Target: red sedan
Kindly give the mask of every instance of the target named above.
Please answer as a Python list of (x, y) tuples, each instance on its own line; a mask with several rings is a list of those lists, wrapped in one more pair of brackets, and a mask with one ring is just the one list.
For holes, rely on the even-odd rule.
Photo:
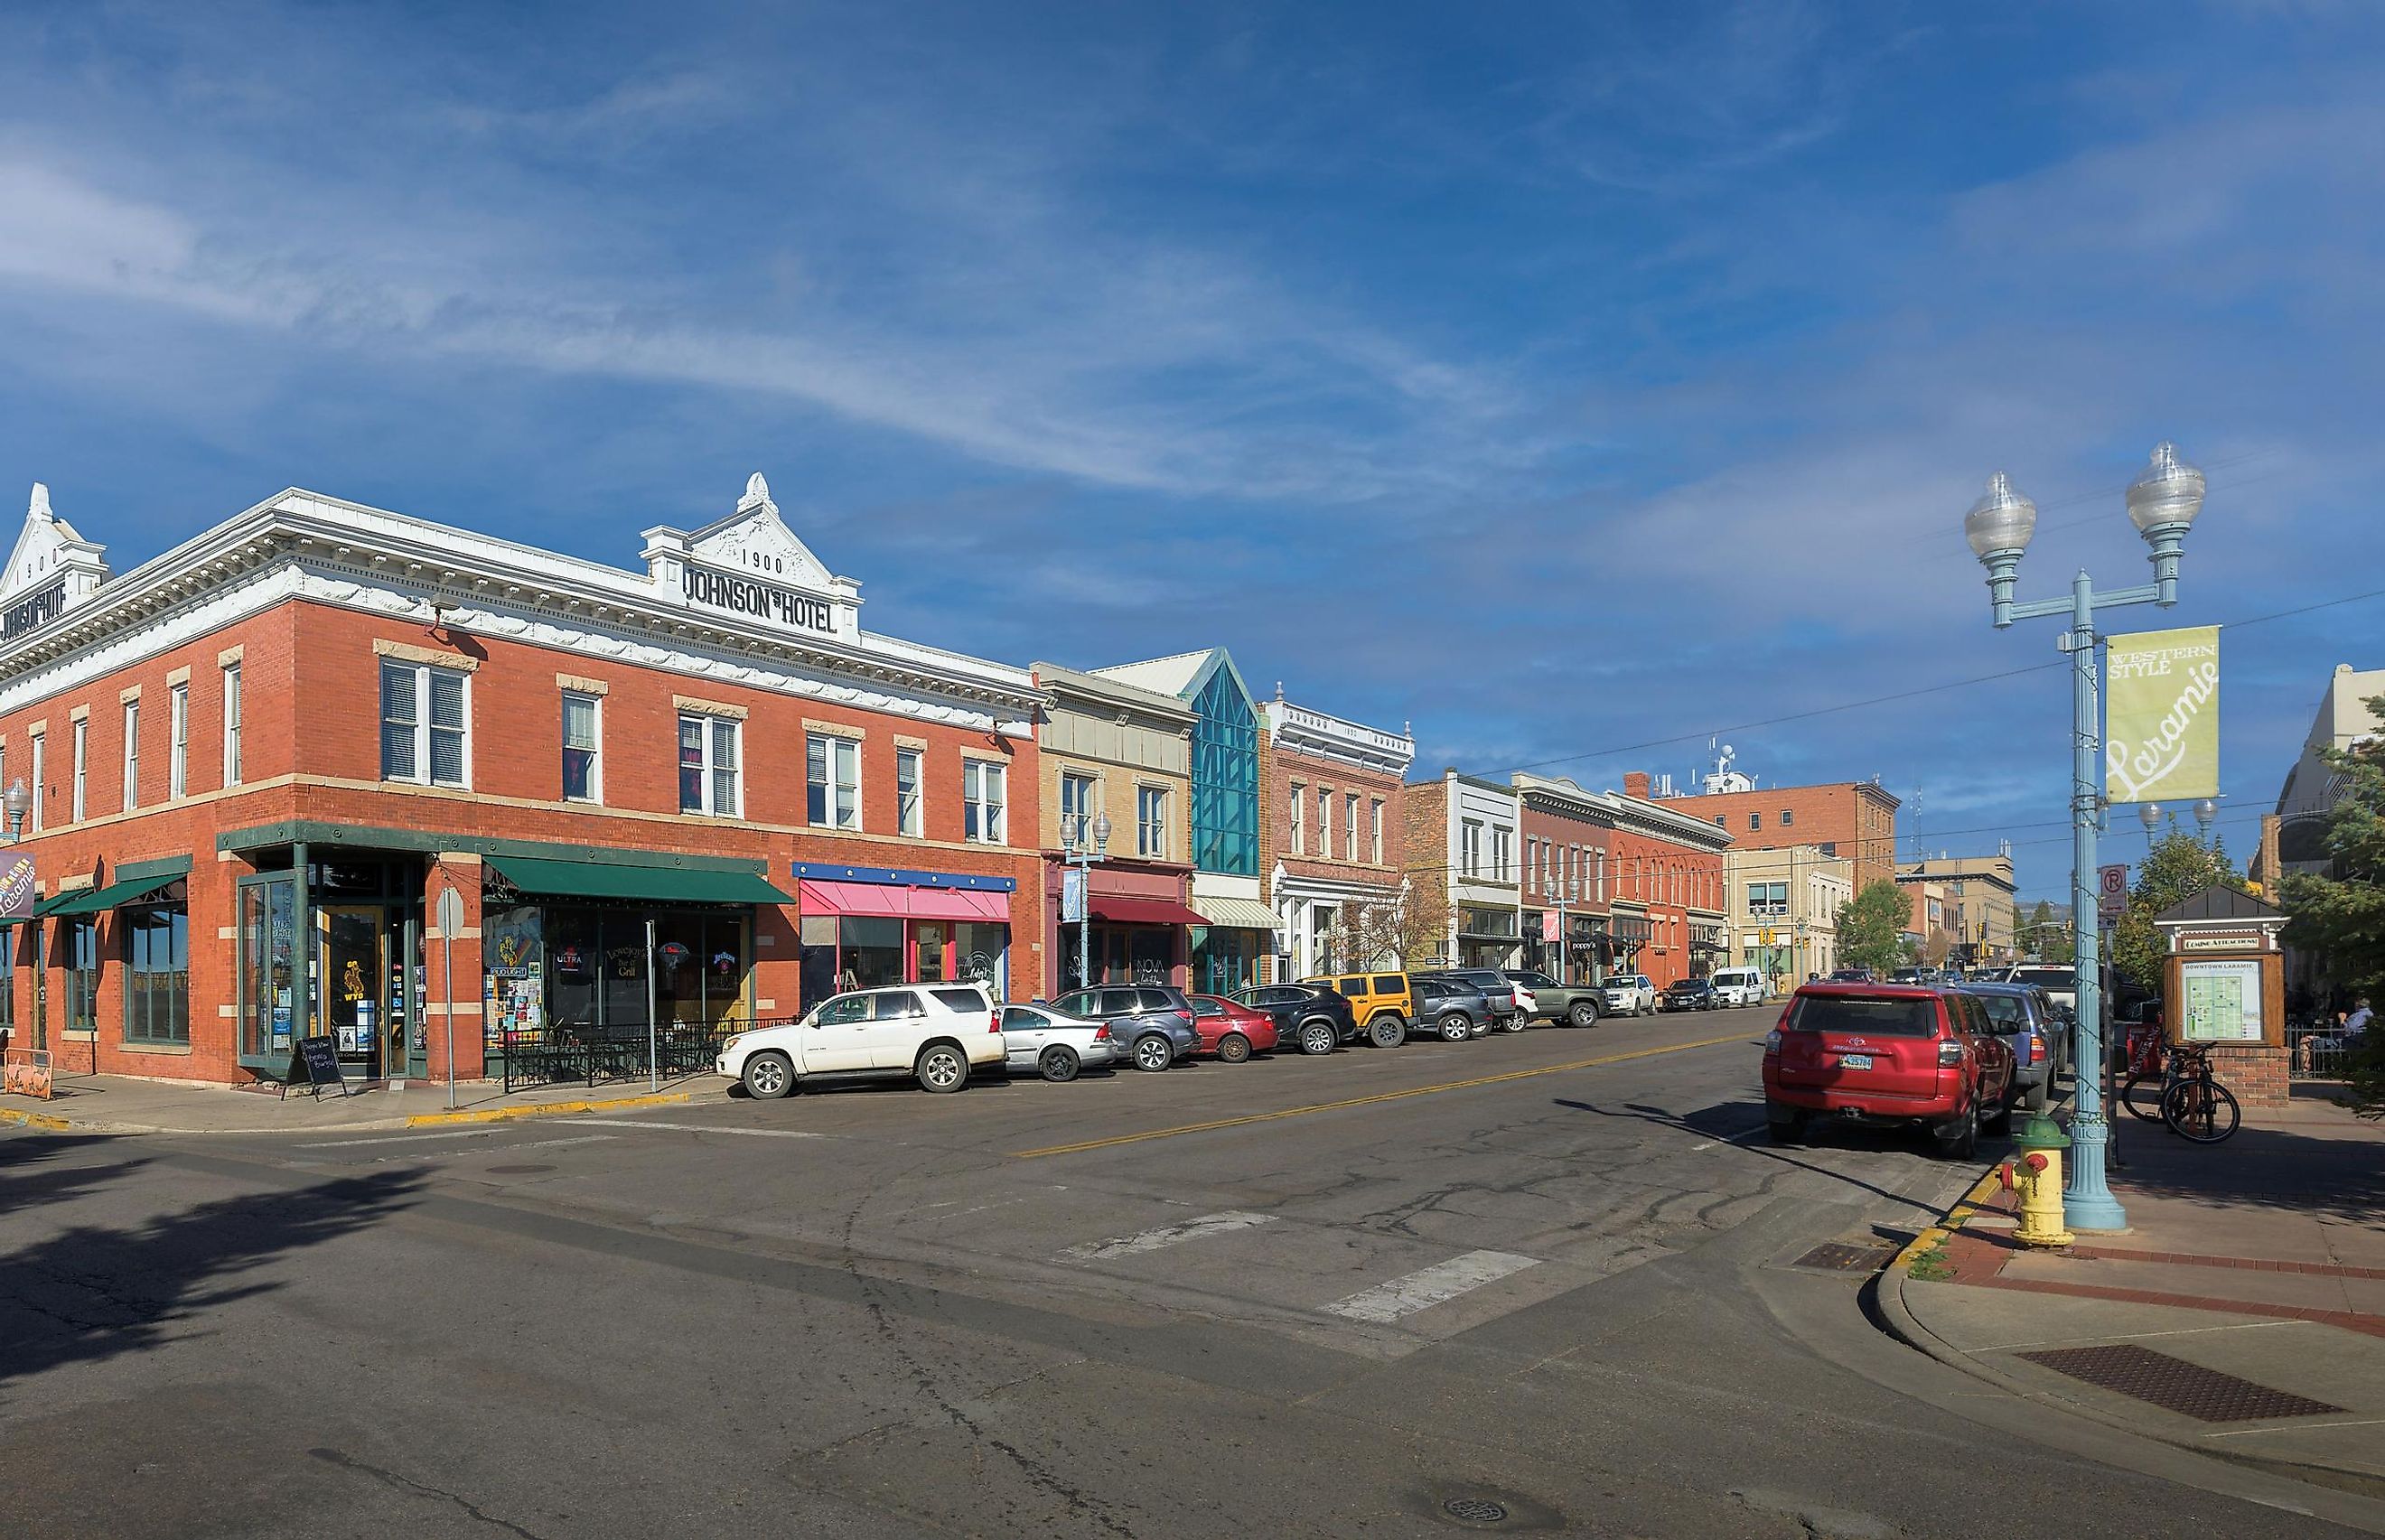
[(1278, 1030), (1267, 1013), (1220, 997), (1195, 994), (1189, 997), (1194, 1007), (1194, 1029), (1200, 1039), (1199, 1053), (1231, 1064), (1246, 1061), (1254, 1051), (1270, 1051), (1278, 1046)]

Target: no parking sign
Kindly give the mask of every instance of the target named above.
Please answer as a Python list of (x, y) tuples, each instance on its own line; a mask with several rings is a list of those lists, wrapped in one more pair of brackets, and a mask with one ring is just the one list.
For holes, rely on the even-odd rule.
[(2124, 863), (2104, 865), (2099, 868), (2098, 913), (2104, 918), (2116, 918), (2126, 911), (2129, 896), (2128, 881), (2129, 867)]

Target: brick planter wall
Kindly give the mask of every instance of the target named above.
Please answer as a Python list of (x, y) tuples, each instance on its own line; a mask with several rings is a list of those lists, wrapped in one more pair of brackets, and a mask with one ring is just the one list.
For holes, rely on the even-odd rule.
[(2284, 1108), (2290, 1101), (2290, 1051), (2287, 1048), (2258, 1045), (2216, 1045), (2211, 1058), (2214, 1075), (2232, 1092), (2241, 1108)]

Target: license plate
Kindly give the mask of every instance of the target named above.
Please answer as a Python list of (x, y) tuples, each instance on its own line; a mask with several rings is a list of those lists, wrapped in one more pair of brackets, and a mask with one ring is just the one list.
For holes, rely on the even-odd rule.
[(1840, 1057), (1839, 1064), (1842, 1069), (1867, 1071), (1873, 1067), (1873, 1057), (1868, 1054), (1849, 1054)]

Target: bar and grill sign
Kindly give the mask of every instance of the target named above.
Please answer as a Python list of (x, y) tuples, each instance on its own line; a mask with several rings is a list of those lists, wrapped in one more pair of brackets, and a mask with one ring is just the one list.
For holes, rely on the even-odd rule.
[(2110, 637), (2106, 658), (2105, 797), (2114, 803), (2129, 803), (2217, 796), (2218, 627), (2203, 627)]

